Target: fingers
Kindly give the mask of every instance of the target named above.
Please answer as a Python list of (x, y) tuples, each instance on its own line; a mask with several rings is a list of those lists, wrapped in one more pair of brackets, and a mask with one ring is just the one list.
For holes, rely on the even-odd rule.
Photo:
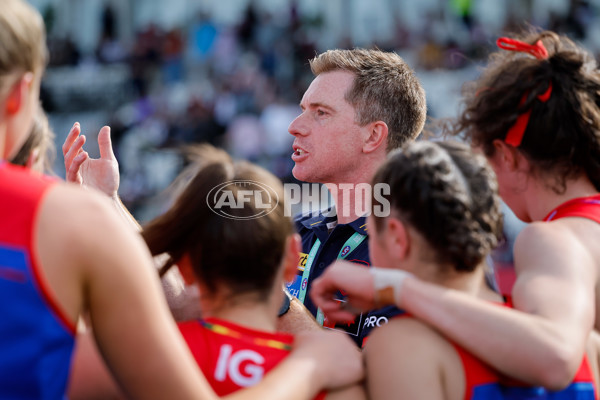
[(82, 148), (87, 138), (83, 135), (79, 135), (71, 145), (68, 150), (64, 156), (65, 164), (65, 168), (67, 171), (71, 169), (73, 161), (78, 154), (82, 151)]
[(114, 160), (115, 156), (113, 151), (111, 139), (110, 134), (111, 131), (109, 126), (104, 126), (100, 131), (98, 135), (98, 140), (100, 155), (101, 158), (104, 159)]
[(73, 143), (78, 137), (81, 131), (80, 125), (79, 122), (75, 122), (75, 123), (71, 129), (62, 147), (63, 156), (65, 156), (73, 144)]
[(331, 309), (331, 307), (339, 308), (339, 302), (334, 299), (335, 294), (338, 292), (338, 288), (328, 279), (327, 271), (322, 275), (313, 281), (309, 295), (316, 306), (323, 309), (325, 311)]
[(333, 323), (347, 323), (352, 322), (356, 319), (356, 314), (351, 313), (347, 311), (341, 310), (338, 311), (324, 312), (327, 318), (327, 320)]
[(74, 158), (70, 166), (66, 171), (66, 180), (69, 182), (74, 182), (82, 185), (82, 180), (81, 176), (79, 172), (81, 166), (89, 157), (88, 153), (84, 151), (80, 151)]

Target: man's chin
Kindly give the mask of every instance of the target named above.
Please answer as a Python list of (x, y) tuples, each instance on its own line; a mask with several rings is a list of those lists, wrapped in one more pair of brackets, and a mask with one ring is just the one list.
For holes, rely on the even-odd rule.
[(296, 166), (292, 169), (292, 174), (294, 178), (300, 181), (310, 183), (318, 183), (318, 182), (315, 178), (310, 172)]

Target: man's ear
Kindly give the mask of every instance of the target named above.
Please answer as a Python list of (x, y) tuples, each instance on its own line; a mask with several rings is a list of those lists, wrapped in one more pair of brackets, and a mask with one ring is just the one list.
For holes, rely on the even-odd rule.
[(369, 135), (366, 140), (363, 146), (363, 153), (370, 153), (382, 147), (387, 147), (388, 127), (386, 123), (382, 121), (375, 121), (375, 122), (368, 124), (368, 131)]
[(407, 258), (411, 249), (410, 235), (404, 223), (398, 219), (390, 216), (391, 217), (386, 218), (386, 222), (387, 228), (384, 240), (386, 240), (387, 249), (394, 258), (398, 260), (403, 260)]
[(286, 246), (284, 258), (284, 266), (283, 277), (286, 282), (292, 282), (296, 276), (299, 262), (299, 255), (301, 248), (301, 238), (299, 234), (294, 234), (289, 236), (286, 242)]
[(34, 76), (32, 73), (26, 73), (13, 85), (9, 92), (5, 102), (5, 111), (7, 115), (13, 115), (18, 113), (23, 105), (24, 102), (27, 98), (30, 89), (33, 82)]
[(196, 278), (193, 269), (192, 265), (191, 260), (188, 253), (185, 253), (176, 263), (181, 275), (183, 278), (186, 285), (192, 285), (196, 282)]

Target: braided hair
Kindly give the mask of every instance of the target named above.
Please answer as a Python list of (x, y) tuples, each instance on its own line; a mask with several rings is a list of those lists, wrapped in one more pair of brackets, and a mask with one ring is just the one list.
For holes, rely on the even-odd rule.
[[(417, 141), (389, 154), (387, 162), (377, 171), (373, 183), (386, 183), (390, 185), (390, 194), (386, 196), (391, 206), (392, 213), (418, 231), (425, 239), (433, 251), (435, 262), (453, 265), (456, 271), (473, 271), (497, 244), (502, 231), (500, 204), (495, 177), (484, 157), (473, 154), (465, 144), (454, 142), (433, 142)], [(383, 218), (375, 217), (375, 227), (379, 232), (383, 226)]]

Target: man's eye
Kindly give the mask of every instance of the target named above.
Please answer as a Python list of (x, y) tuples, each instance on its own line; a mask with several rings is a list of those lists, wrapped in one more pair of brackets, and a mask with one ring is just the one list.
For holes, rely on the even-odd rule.
[(322, 110), (318, 109), (320, 110), (317, 110), (317, 114), (318, 116), (322, 116), (326, 114), (326, 112)]

